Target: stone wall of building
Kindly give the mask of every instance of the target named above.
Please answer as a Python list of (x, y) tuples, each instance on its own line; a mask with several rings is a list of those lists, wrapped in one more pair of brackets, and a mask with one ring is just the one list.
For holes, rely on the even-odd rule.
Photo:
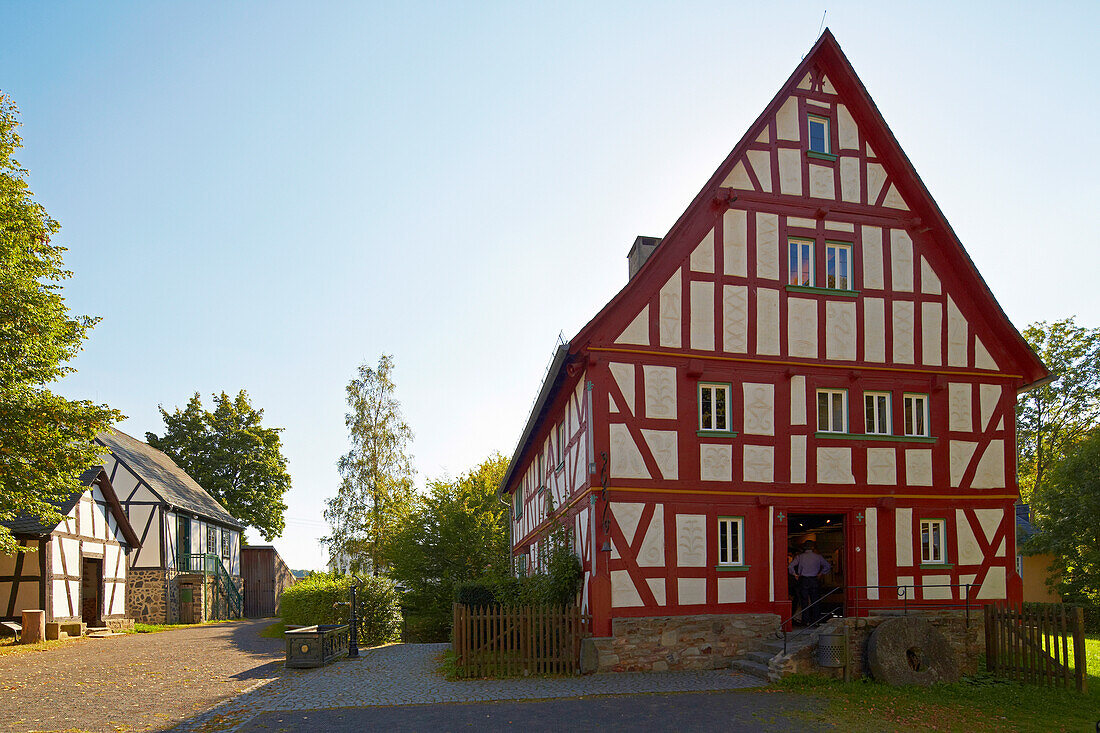
[(166, 592), (167, 586), (164, 571), (159, 569), (131, 569), (127, 571), (126, 616), (140, 623), (160, 624), (167, 623), (169, 618)]
[(779, 630), (780, 618), (777, 614), (710, 615), (622, 618), (612, 620), (612, 637), (586, 639), (582, 654), (582, 667), (587, 671), (609, 672), (714, 669), (728, 667), (735, 657), (761, 646), (766, 637), (774, 635)]
[(179, 606), (179, 573), (175, 569), (171, 569), (166, 572), (167, 608), (167, 623), (175, 624), (180, 622)]

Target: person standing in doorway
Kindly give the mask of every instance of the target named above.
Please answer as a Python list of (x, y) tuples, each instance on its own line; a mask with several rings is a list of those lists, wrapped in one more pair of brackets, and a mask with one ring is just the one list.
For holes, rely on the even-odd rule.
[(803, 543), (803, 551), (789, 565), (789, 573), (794, 576), (798, 601), (802, 611), (802, 623), (806, 625), (813, 625), (820, 617), (821, 613), (820, 608), (810, 606), (818, 600), (820, 592), (820, 576), (830, 572), (831, 566), (827, 560), (815, 551), (815, 544), (811, 539)]

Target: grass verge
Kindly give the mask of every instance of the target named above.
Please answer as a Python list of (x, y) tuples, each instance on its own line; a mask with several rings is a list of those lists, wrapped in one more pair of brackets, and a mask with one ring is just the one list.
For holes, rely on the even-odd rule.
[(195, 624), (155, 624), (135, 623), (133, 633), (156, 633), (173, 630), (202, 627), (206, 625), (221, 624), (234, 622), (239, 622), (241, 619), (231, 619), (227, 620), (213, 620)]
[(67, 644), (87, 640), (84, 638), (78, 638), (74, 637), (65, 639), (44, 641), (36, 644), (21, 644), (16, 642), (14, 637), (0, 637), (0, 656), (5, 656), (36, 652), (46, 652)]
[(266, 638), (284, 638), (284, 633), (286, 629), (286, 625), (284, 621), (280, 620), (266, 627), (260, 632), (260, 636)]

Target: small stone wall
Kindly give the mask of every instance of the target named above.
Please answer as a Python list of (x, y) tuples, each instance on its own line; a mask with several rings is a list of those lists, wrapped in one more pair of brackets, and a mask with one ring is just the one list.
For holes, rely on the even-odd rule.
[(168, 622), (168, 613), (165, 572), (159, 569), (129, 569), (127, 573), (126, 596), (126, 615), (139, 623), (162, 624)]
[[(944, 636), (949, 646), (956, 654), (960, 673), (964, 676), (976, 674), (979, 670), (980, 658), (984, 652), (984, 620), (982, 611), (979, 607), (971, 610), (968, 624), (965, 611), (948, 610), (942, 611), (922, 610), (909, 612), (908, 616), (922, 619), (928, 622)], [(842, 633), (846, 624), (849, 631), (849, 654), (853, 664), (852, 677), (871, 676), (867, 655), (867, 643), (874, 629), (885, 621), (900, 616), (896, 614), (858, 618), (833, 619), (822, 626), (822, 633)], [(773, 679), (781, 675), (793, 673), (813, 673), (842, 678), (843, 669), (817, 667), (815, 661), (816, 645), (812, 644), (788, 658), (777, 658), (770, 664)]]
[(103, 620), (109, 630), (114, 633), (120, 633), (134, 630), (135, 621), (131, 618), (110, 618)]
[(714, 669), (728, 667), (733, 659), (739, 655), (760, 647), (767, 635), (773, 634), (779, 629), (780, 617), (775, 614), (715, 614), (710, 615), (622, 618), (612, 620), (612, 637), (587, 639), (582, 655), (582, 667), (587, 671), (610, 672)]

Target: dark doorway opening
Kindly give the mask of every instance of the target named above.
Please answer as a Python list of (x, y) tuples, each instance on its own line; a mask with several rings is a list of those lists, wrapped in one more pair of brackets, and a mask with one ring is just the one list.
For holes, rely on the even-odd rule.
[(803, 615), (801, 607), (807, 603), (806, 593), (799, 594), (798, 583), (788, 569), (788, 592), (792, 602), (792, 610), (799, 622), (809, 624), (836, 613), (843, 615), (846, 586), (844, 515), (840, 514), (812, 513), (789, 515), (787, 527), (788, 567), (802, 551), (808, 541), (814, 542), (814, 551), (828, 562), (830, 569), (818, 576), (817, 588), (812, 591), (811, 598), (818, 601)]
[(90, 627), (100, 626), (101, 617), (103, 578), (103, 559), (84, 558), (82, 562), (81, 587), (81, 620)]

